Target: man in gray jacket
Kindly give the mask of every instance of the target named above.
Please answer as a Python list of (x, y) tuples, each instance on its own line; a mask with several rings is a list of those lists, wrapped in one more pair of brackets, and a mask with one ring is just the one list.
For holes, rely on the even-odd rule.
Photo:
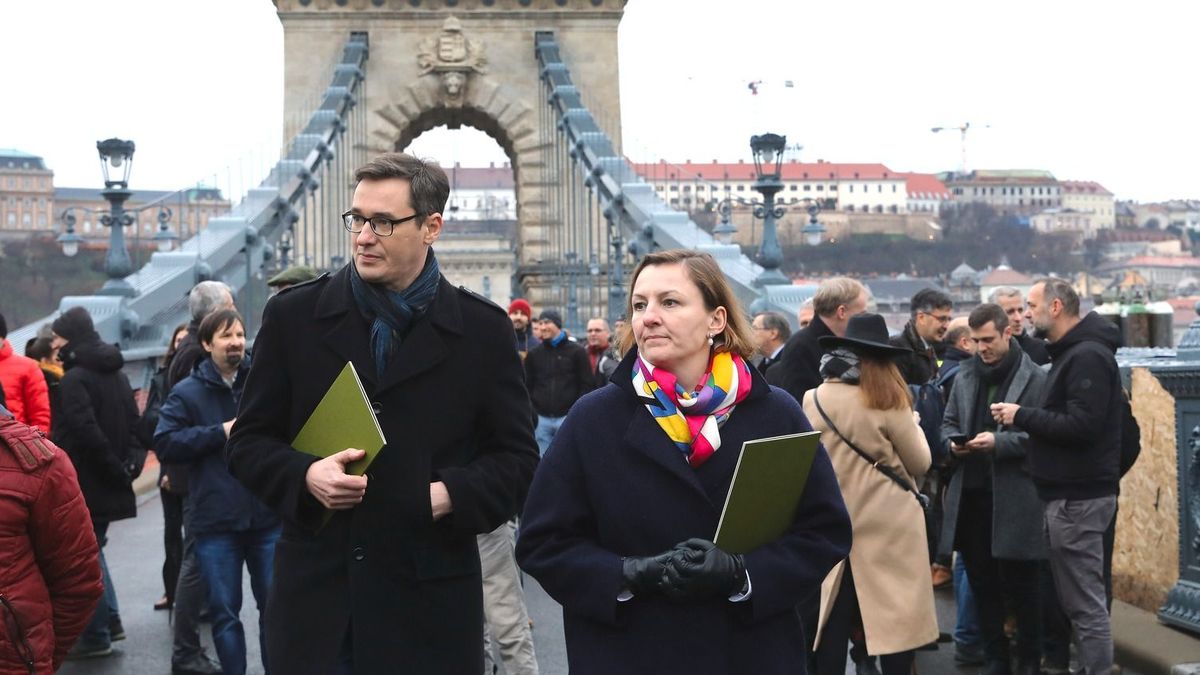
[(1043, 507), (1028, 471), (1026, 456), (1029, 445), (1028, 433), (1011, 425), (997, 425), (990, 412), (991, 403), (1008, 402), (1034, 406), (1041, 400), (1046, 374), (1019, 346), (1002, 307), (989, 303), (975, 308), (967, 319), (971, 338), (976, 346), (976, 356), (962, 362), (947, 403), (941, 432), (958, 462), (947, 489), (941, 544), (942, 552), (958, 550), (965, 564), (969, 583), (977, 603), (979, 624), (987, 660), (985, 675), (1009, 675), (1011, 662), (1004, 627), (1007, 598), (1016, 610), (1018, 637), (1018, 675), (1037, 675), (1040, 661), (1041, 624), (1038, 600), (1038, 560), (1047, 556), (1042, 520)]

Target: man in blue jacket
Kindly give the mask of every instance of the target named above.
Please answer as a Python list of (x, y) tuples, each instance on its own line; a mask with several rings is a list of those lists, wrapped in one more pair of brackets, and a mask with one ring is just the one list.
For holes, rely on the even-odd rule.
[[(278, 518), (230, 474), (226, 465), (225, 445), (236, 414), (249, 366), (245, 353), (244, 323), (235, 309), (221, 309), (209, 315), (199, 325), (198, 340), (210, 357), (197, 363), (191, 375), (176, 385), (161, 408), (154, 446), (164, 462), (191, 462), (188, 497), (191, 503), (187, 528), (194, 533), (197, 561), (209, 591), (213, 639), (224, 674), (241, 675), (246, 671), (245, 635), (240, 619), (243, 563), (249, 568), (253, 593), (259, 610), (260, 636), (266, 636), (261, 624), (272, 572), (275, 542), (281, 529)], [(261, 650), (266, 668), (266, 649)]]

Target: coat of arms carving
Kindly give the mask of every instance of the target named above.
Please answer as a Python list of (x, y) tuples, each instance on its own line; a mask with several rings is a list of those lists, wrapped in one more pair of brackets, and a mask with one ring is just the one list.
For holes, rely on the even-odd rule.
[(467, 38), (463, 32), (461, 22), (454, 16), (446, 18), (439, 36), (424, 39), (419, 45), (418, 64), (421, 75), (436, 74), (440, 80), (440, 89), (447, 107), (461, 107), (470, 76), (485, 73), (487, 61), (482, 44), (479, 40)]

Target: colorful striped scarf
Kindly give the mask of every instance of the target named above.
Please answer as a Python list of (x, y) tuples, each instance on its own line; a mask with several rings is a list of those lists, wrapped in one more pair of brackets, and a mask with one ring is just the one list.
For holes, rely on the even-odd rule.
[(721, 444), (719, 429), (734, 409), (748, 394), (751, 388), (750, 366), (741, 357), (727, 352), (718, 352), (711, 358), (709, 369), (695, 392), (687, 392), (678, 384), (674, 375), (664, 369), (654, 367), (639, 356), (632, 371), (634, 390), (660, 426), (681, 452), (693, 468), (700, 466), (718, 450)]

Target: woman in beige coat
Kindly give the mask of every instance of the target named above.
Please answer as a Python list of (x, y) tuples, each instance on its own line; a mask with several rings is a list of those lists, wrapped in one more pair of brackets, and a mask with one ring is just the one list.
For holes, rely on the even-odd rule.
[[(844, 674), (849, 637), (860, 629), (864, 635), (868, 655), (880, 655), (883, 675), (909, 675), (914, 657), (914, 649), (937, 640), (938, 634), (922, 507), (915, 494), (879, 469), (886, 469), (908, 486), (917, 486), (931, 462), (930, 451), (913, 413), (907, 388), (891, 359), (910, 350), (888, 346), (885, 321), (878, 314), (860, 314), (850, 319), (845, 337), (825, 336), (819, 341), (827, 351), (820, 366), (825, 382), (804, 396), (804, 409), (830, 455), (852, 521), (853, 543), (848, 559), (836, 566), (822, 583), (819, 624), (816, 637), (818, 674)], [(871, 459), (865, 458), (850, 446), (855, 445)]]

